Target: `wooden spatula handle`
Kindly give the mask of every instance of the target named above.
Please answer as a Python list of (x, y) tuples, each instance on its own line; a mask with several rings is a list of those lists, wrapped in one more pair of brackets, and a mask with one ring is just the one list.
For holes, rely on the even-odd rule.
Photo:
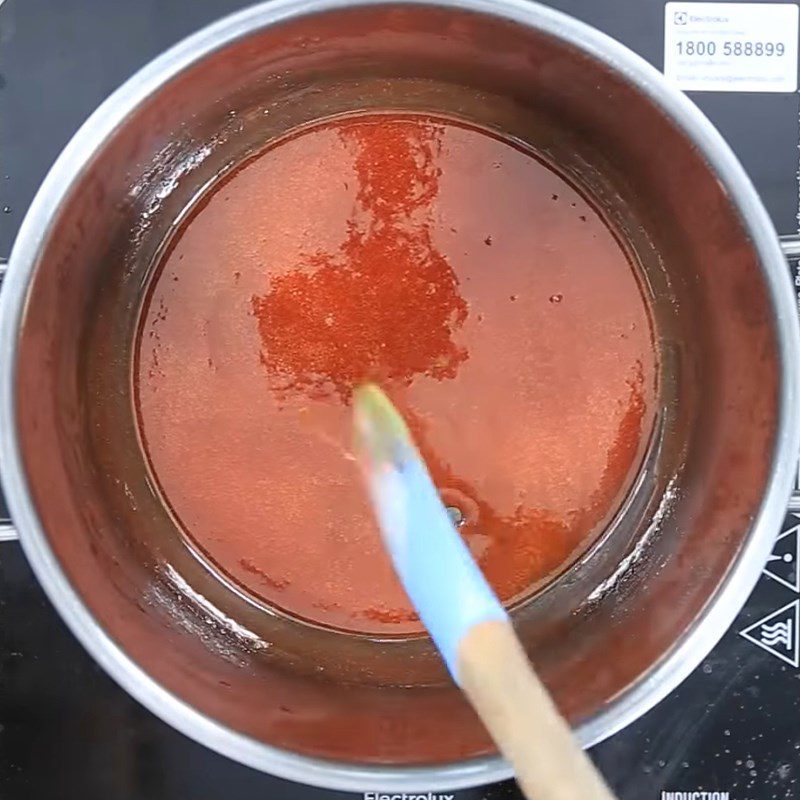
[(461, 686), (501, 752), (513, 764), (520, 787), (529, 800), (614, 800), (614, 796), (597, 770), (574, 738), (569, 726), (560, 714), (532, 667), (510, 624), (506, 622), (484, 622), (471, 628), (458, 645), (458, 678)]

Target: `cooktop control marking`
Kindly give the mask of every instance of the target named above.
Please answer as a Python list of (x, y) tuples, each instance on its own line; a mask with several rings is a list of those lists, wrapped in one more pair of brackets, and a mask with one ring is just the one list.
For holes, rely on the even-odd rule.
[[(763, 571), (765, 575), (797, 593), (800, 593), (800, 570), (797, 566), (800, 562), (800, 523), (779, 534), (772, 552)], [(800, 515), (792, 514), (795, 518), (800, 519)]]
[(774, 656), (796, 668), (800, 665), (800, 659), (798, 651), (798, 626), (800, 622), (800, 599), (796, 599), (790, 603), (770, 613), (740, 632), (741, 636)]

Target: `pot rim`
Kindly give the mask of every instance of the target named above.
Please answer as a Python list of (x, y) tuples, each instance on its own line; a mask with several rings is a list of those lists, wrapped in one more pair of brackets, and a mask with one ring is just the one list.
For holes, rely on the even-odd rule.
[(692, 102), (668, 83), (660, 72), (616, 40), (562, 13), (527, 0), (271, 0), (225, 17), (187, 38), (145, 66), (104, 101), (75, 134), (51, 168), (27, 212), (14, 245), (0, 298), (0, 459), (2, 484), (26, 557), (43, 588), (66, 624), (90, 654), (120, 686), (158, 717), (192, 739), (243, 764), (280, 777), (320, 787), (348, 791), (438, 791), (464, 788), (510, 778), (511, 766), (497, 756), (423, 767), (352, 764), (301, 755), (263, 743), (217, 722), (175, 696), (147, 674), (107, 635), (73, 588), (50, 547), (30, 495), (17, 437), (15, 386), (19, 328), (35, 266), (56, 214), (93, 154), (135, 108), (174, 77), (212, 53), (261, 28), (316, 13), (383, 5), (427, 6), (481, 13), (540, 30), (573, 46), (620, 73), (658, 107), (693, 141), (728, 193), (759, 256), (775, 316), (781, 365), (780, 410), (770, 481), (750, 531), (728, 573), (696, 621), (650, 673), (576, 728), (584, 748), (598, 743), (643, 715), (690, 674), (729, 628), (756, 583), (783, 518), (793, 484), (800, 443), (800, 414), (795, 412), (800, 394), (800, 327), (789, 274), (772, 223), (746, 173), (721, 135)]

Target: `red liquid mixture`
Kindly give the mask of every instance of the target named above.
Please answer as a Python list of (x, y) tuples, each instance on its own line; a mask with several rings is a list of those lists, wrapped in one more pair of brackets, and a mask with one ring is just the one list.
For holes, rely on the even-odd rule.
[(350, 448), (352, 389), (366, 378), (380, 383), (404, 412), (447, 504), (463, 512), (462, 533), (502, 600), (512, 600), (560, 571), (597, 536), (626, 490), (652, 423), (655, 356), (646, 304), (629, 259), (594, 207), (556, 172), (531, 154), (482, 130), (426, 115), (384, 115), (345, 117), (307, 128), (279, 141), (218, 185), (179, 231), (150, 288), (137, 345), (135, 382), (141, 433), (155, 478), (187, 535), (216, 568), (269, 604), (318, 623), (371, 633), (407, 633), (421, 628), (383, 550)]

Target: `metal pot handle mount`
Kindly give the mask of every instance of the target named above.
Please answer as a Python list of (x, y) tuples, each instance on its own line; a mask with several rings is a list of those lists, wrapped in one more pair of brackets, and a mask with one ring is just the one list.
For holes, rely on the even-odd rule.
[[(800, 234), (780, 236), (780, 245), (792, 272), (793, 282), (797, 293), (798, 309), (800, 313)], [(11, 518), (0, 518), (0, 542), (18, 540), (18, 534)], [(800, 464), (799, 464), (795, 487), (789, 502), (789, 510), (800, 511)], [(8, 260), (3, 257), (0, 261), (0, 287), (5, 276), (8, 264)]]
[[(790, 268), (796, 295), (798, 308), (798, 312), (800, 312), (800, 234), (780, 236), (780, 242), (781, 248), (786, 258)], [(795, 485), (789, 503), (789, 510), (794, 511), (800, 511), (800, 466), (799, 464), (795, 479)]]
[[(0, 518), (0, 542), (4, 541), (17, 540), (18, 536), (17, 532), (10, 518)], [(8, 260), (5, 258), (0, 258), (0, 287), (5, 276), (5, 275), (8, 264)]]

